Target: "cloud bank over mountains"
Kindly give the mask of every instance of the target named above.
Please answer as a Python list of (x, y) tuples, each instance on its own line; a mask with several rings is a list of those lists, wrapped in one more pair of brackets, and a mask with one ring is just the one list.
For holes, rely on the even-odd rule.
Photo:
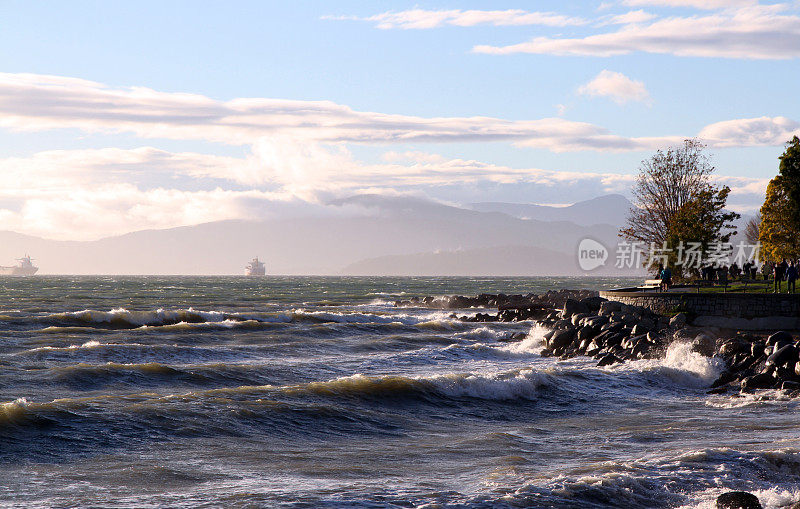
[[(634, 181), (632, 173), (599, 173), (512, 167), (483, 161), (444, 157), (431, 151), (396, 152), (392, 147), (416, 144), (507, 142), (520, 147), (535, 147), (558, 153), (577, 151), (652, 151), (698, 134), (710, 147), (778, 146), (800, 131), (799, 122), (783, 117), (731, 119), (709, 124), (696, 133), (677, 133), (672, 136), (627, 137), (611, 133), (602, 126), (556, 118), (514, 120), (486, 117), (424, 117), (360, 111), (329, 101), (305, 101), (262, 98), (238, 98), (222, 102), (199, 94), (163, 92), (141, 87), (117, 88), (83, 79), (47, 75), (0, 73), (0, 126), (12, 130), (40, 132), (70, 128), (89, 133), (126, 133), (142, 139), (190, 140), (246, 147), (245, 157), (198, 152), (175, 152), (153, 147), (56, 150), (0, 159), (0, 220), (5, 228), (53, 238), (85, 239), (149, 228), (165, 228), (226, 219), (256, 219), (268, 213), (274, 203), (302, 210), (306, 203), (319, 214), (328, 198), (359, 193), (410, 193), (423, 196), (431, 189), (459, 186), (538, 186), (575, 196), (574, 188), (590, 188), (596, 193), (625, 193)], [(616, 101), (648, 99), (645, 86), (619, 73), (604, 71), (581, 90), (590, 95), (606, 96)], [(727, 179), (744, 203), (764, 191), (765, 178)], [(382, 161), (365, 163), (353, 155), (350, 148), (360, 144), (387, 148)]]

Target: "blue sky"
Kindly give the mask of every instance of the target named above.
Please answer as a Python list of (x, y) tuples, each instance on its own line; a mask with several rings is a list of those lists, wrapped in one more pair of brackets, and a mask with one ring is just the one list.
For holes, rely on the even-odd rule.
[(697, 0), (620, 0), (608, 2), (53, 2), (2, 1), (0, 9), (0, 184), (0, 228), (59, 238), (93, 238), (144, 228), (160, 228), (228, 218), (257, 218), (286, 206), (320, 212), (328, 198), (360, 192), (408, 193), (457, 204), (478, 201), (567, 203), (610, 192), (627, 192), (640, 162), (655, 150), (699, 134), (707, 142), (722, 181), (734, 188), (731, 204), (744, 213), (758, 207), (767, 180), (775, 174), (783, 143), (800, 130), (797, 91), (800, 80), (800, 3)]

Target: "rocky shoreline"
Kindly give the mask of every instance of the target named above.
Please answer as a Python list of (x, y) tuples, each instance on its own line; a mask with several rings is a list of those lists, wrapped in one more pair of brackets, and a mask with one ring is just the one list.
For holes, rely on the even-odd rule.
[[(498, 313), (478, 313), (473, 316), (450, 315), (467, 322), (513, 322), (530, 320), (548, 329), (541, 356), (553, 356), (565, 359), (582, 355), (596, 359), (600, 367), (630, 360), (660, 358), (672, 341), (690, 342), (694, 351), (708, 357), (717, 356), (724, 361), (726, 368), (712, 385), (709, 393), (750, 392), (759, 389), (778, 389), (789, 391), (792, 396), (800, 396), (800, 344), (789, 331), (777, 331), (770, 336), (691, 326), (687, 324), (687, 316), (681, 312), (670, 317), (657, 314), (648, 309), (607, 300), (590, 290), (560, 290), (538, 295), (483, 294), (473, 297), (458, 296), (444, 297), (419, 297), (395, 302), (395, 306), (421, 306), (439, 309), (496, 308)], [(524, 339), (517, 335), (506, 339), (512, 341)]]

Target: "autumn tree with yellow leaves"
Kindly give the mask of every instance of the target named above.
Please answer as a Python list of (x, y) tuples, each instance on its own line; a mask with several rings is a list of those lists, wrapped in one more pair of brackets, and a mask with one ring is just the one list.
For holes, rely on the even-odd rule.
[(761, 222), (759, 226), (759, 240), (762, 245), (762, 256), (771, 261), (779, 261), (783, 259), (795, 259), (800, 258), (800, 139), (796, 136), (787, 144), (787, 148), (780, 157), (779, 174), (770, 181), (767, 188), (765, 201), (761, 209)]

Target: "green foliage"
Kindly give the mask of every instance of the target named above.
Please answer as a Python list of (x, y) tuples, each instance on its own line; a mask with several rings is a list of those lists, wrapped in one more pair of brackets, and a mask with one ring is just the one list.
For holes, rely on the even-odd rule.
[[(674, 248), (682, 242), (686, 244), (691, 242), (700, 243), (703, 251), (707, 250), (711, 243), (727, 243), (737, 230), (730, 223), (739, 218), (739, 214), (725, 210), (727, 199), (730, 193), (730, 187), (715, 188), (709, 184), (694, 192), (692, 199), (688, 201), (679, 209), (670, 222), (667, 240), (668, 244)], [(686, 276), (683, 265), (674, 266), (678, 254), (673, 252), (671, 259), (673, 270), (678, 278)], [(696, 267), (690, 270), (697, 271)]]
[(673, 250), (668, 259), (668, 265), (672, 267), (673, 276), (679, 279), (684, 276), (683, 267), (675, 264), (678, 254), (676, 248), (679, 243), (699, 242), (705, 250), (710, 243), (727, 242), (736, 231), (731, 222), (739, 218), (738, 214), (724, 210), (730, 191), (729, 187), (717, 187), (712, 184), (711, 177), (715, 169), (704, 152), (705, 146), (696, 140), (685, 140), (682, 145), (658, 152), (649, 159), (642, 162), (633, 193), (635, 206), (630, 212), (626, 226), (619, 234), (628, 240), (654, 244), (660, 248), (665, 242)]
[(759, 237), (765, 257), (772, 261), (779, 261), (784, 258), (791, 259), (800, 258), (800, 140), (796, 135), (787, 145), (785, 152), (780, 157), (779, 174), (771, 180), (767, 188), (766, 198), (761, 210), (761, 222), (759, 226)]

